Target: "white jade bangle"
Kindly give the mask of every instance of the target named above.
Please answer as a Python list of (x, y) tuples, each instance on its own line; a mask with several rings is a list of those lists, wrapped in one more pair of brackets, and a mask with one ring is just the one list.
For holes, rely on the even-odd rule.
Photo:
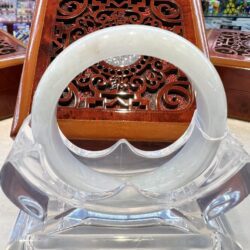
[[(45, 151), (47, 159), (52, 171), (64, 182), (80, 190), (88, 192), (102, 192), (115, 189), (124, 184), (118, 177), (99, 173), (87, 167), (73, 156), (63, 143), (61, 138), (56, 120), (56, 110), (58, 99), (69, 82), (77, 75), (87, 68), (100, 61), (117, 56), (134, 54), (151, 56), (168, 61), (182, 70), (189, 78), (196, 92), (197, 112), (202, 129), (207, 135), (215, 138), (223, 136), (225, 132), (227, 112), (225, 93), (218, 74), (210, 62), (199, 49), (183, 38), (171, 32), (157, 28), (140, 25), (123, 25), (100, 30), (84, 37), (75, 42), (67, 48), (53, 61), (44, 74), (39, 84), (34, 98), (32, 110), (32, 131), (36, 142), (42, 145)], [(133, 177), (127, 181), (142, 189), (156, 191), (177, 188), (191, 180), (202, 172), (206, 167), (209, 160), (213, 159), (219, 145), (218, 141), (206, 141), (197, 128), (194, 130), (190, 138), (180, 152), (163, 166), (153, 172)]]

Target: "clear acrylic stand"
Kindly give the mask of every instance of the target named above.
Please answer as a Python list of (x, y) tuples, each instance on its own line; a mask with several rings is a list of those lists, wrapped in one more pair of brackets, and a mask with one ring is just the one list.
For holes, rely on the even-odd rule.
[[(250, 241), (240, 238), (238, 232), (248, 225), (242, 204), (249, 200), (248, 196), (250, 185), (249, 177), (250, 171), (249, 156), (235, 138), (229, 134), (226, 124), (226, 101), (222, 84), (214, 68), (201, 52), (187, 41), (169, 32), (155, 28), (135, 25), (125, 25), (96, 32), (76, 42), (59, 55), (44, 74), (36, 93), (31, 115), (25, 121), (15, 141), (12, 149), (1, 172), (1, 186), (6, 195), (21, 210), (12, 234), (8, 249), (19, 250), (37, 250), (124, 249), (194, 250), (223, 249), (230, 250), (249, 249)], [(182, 68), (189, 77), (197, 93), (197, 109), (188, 130), (179, 140), (169, 147), (161, 150), (150, 152), (139, 150), (123, 139), (108, 149), (101, 151), (88, 151), (71, 144), (60, 132), (56, 123), (55, 114), (57, 99), (69, 80), (85, 68), (102, 59), (136, 53), (163, 58)], [(53, 80), (54, 92), (44, 103), (44, 97), (49, 90), (48, 86)], [(200, 65), (202, 73), (190, 66), (189, 60), (183, 59), (186, 54), (192, 59), (193, 66)], [(201, 80), (206, 75), (207, 85), (200, 86)], [(235, 213), (241, 223), (235, 226)], [(78, 56), (82, 54), (89, 55), (83, 60)], [(60, 73), (68, 69), (67, 74), (62, 77)], [(70, 68), (67, 64), (73, 61), (75, 65)], [(157, 46), (153, 45), (158, 40)]]

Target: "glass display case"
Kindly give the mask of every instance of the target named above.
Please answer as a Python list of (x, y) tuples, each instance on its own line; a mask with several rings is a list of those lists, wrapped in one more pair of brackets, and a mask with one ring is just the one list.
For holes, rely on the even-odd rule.
[(208, 29), (230, 29), (235, 30), (250, 31), (250, 1), (248, 0), (202, 0), (203, 9), (206, 19), (206, 25)]

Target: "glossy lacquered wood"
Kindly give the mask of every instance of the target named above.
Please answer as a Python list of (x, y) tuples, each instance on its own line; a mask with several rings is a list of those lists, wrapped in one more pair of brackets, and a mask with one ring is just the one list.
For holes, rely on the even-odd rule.
[(208, 42), (211, 60), (216, 67), (219, 73), (224, 85), (227, 96), (228, 102), (228, 107), (229, 117), (243, 120), (250, 121), (250, 32), (235, 31), (227, 30), (210, 30), (208, 33)]
[[(58, 113), (59, 123), (63, 131), (68, 138), (87, 139), (109, 138), (110, 139), (129, 138), (132, 140), (141, 140), (145, 134), (143, 121), (152, 125), (151, 130), (147, 130), (146, 140), (152, 140), (169, 141), (178, 138), (184, 131), (191, 119), (195, 106), (195, 101), (191, 93), (186, 97), (173, 96), (172, 91), (190, 91), (189, 89), (183, 90), (178, 90), (184, 87), (182, 82), (180, 86), (173, 85), (171, 90), (169, 91), (171, 99), (170, 103), (173, 110), (167, 110), (164, 106), (162, 111), (159, 108), (153, 109), (139, 99), (135, 100), (135, 106), (131, 106), (127, 109), (121, 108), (121, 102), (114, 99), (114, 106), (107, 106), (97, 99), (92, 100), (88, 104), (87, 109), (82, 107), (86, 104), (81, 103), (82, 94), (86, 93), (79, 91), (71, 83), (70, 95), (67, 91), (59, 104)], [(13, 123), (12, 136), (16, 135), (24, 119), (30, 112), (33, 95), (39, 80), (49, 64), (61, 49), (65, 48), (68, 43), (61, 39), (67, 34), (69, 27), (78, 27), (78, 22), (72, 21), (78, 14), (74, 11), (70, 14), (64, 8), (63, 4), (59, 5), (61, 1), (57, 0), (45, 1), (37, 1), (37, 5), (32, 27), (31, 40), (29, 46), (28, 57), (25, 64), (16, 109), (16, 115)], [(205, 36), (203, 18), (200, 2), (192, 0), (187, 1), (181, 0), (175, 1), (171, 0), (171, 5), (177, 3), (181, 12), (181, 30), (177, 29), (176, 33), (181, 32), (185, 37), (198, 46), (207, 54), (208, 50)], [(102, 10), (109, 6), (115, 5), (118, 13), (126, 9), (117, 3), (120, 1), (108, 1), (102, 4), (98, 1), (94, 1)], [(92, 128), (93, 121), (97, 121), (104, 126), (110, 121), (110, 129), (97, 131)], [(126, 10), (131, 7), (135, 12), (136, 4), (132, 1), (125, 1), (127, 5)], [(111, 21), (116, 25), (121, 24), (123, 16), (118, 17)], [(91, 24), (87, 21), (86, 26), (87, 33), (94, 31)], [(175, 125), (175, 134), (168, 129), (171, 122)], [(147, 6), (142, 16), (149, 15), (151, 9)], [(122, 82), (114, 86), (125, 88), (127, 83)], [(70, 100), (72, 92), (76, 97), (77, 102)], [(114, 137), (115, 131), (120, 131), (118, 137)], [(129, 127), (130, 129), (121, 129), (121, 121), (124, 127)], [(84, 35), (79, 31), (76, 36), (80, 37)], [(81, 129), (82, 126), (87, 126), (90, 130)], [(106, 95), (107, 93), (101, 89), (101, 94)], [(93, 15), (85, 10), (85, 15)], [(144, 1), (141, 1), (140, 6), (143, 7)], [(78, 38), (72, 35), (73, 40)], [(83, 0), (83, 5), (88, 2)], [(68, 26), (71, 21), (73, 26)], [(159, 126), (153, 126), (160, 122)], [(183, 100), (185, 105), (180, 104)]]
[(7, 33), (0, 30), (0, 119), (4, 119), (13, 116), (14, 112), (17, 95), (21, 74), (26, 51), (24, 45), (19, 41)]

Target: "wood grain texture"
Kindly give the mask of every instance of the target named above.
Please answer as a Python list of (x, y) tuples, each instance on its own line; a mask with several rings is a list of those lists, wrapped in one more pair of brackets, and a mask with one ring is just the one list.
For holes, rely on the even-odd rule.
[[(116, 139), (125, 137), (134, 140), (143, 140), (144, 135), (149, 140), (167, 141), (176, 139), (183, 131), (183, 126), (186, 127), (192, 116), (195, 106), (195, 102), (190, 85), (182, 72), (165, 62), (155, 59), (141, 57), (133, 65), (126, 68), (115, 67), (106, 62), (101, 62), (75, 78), (63, 94), (59, 102), (58, 113), (59, 123), (67, 137), (72, 138), (77, 134), (77, 138), (105, 138)], [(113, 0), (105, 1), (70, 1), (53, 0), (49, 1), (38, 1), (33, 26), (27, 61), (25, 64), (15, 117), (12, 130), (12, 136), (16, 135), (24, 119), (30, 112), (33, 95), (40, 78), (53, 58), (57, 55), (72, 42), (89, 33), (101, 28), (128, 23), (151, 25), (170, 30), (185, 37), (198, 46), (207, 54), (208, 50), (205, 38), (202, 10), (199, 1), (190, 0), (150, 1), (133, 1), (127, 0), (122, 2)], [(91, 131), (93, 122), (110, 121), (110, 133), (100, 127), (100, 131), (89, 132), (88, 136), (80, 127), (87, 124), (92, 124), (88, 127)], [(171, 121), (179, 132), (173, 136), (173, 132), (167, 130)], [(123, 126), (129, 128), (132, 121), (134, 128), (140, 127), (135, 134), (128, 129), (119, 129)], [(148, 123), (152, 125), (146, 136), (143, 128)], [(123, 131), (117, 138), (112, 137), (118, 130)], [(126, 91), (125, 99), (119, 95), (121, 90)], [(138, 83), (145, 87), (142, 93)], [(134, 81), (134, 76), (138, 78)]]
[[(70, 139), (75, 140), (90, 140), (96, 139), (104, 141), (111, 140), (116, 140), (122, 138), (126, 135), (126, 139), (130, 141), (163, 142), (173, 142), (183, 134), (186, 130), (189, 124), (188, 122), (184, 123), (184, 122), (179, 123), (177, 122), (145, 122), (143, 121), (139, 123), (136, 121), (124, 121), (96, 120), (98, 121), (90, 120), (76, 120), (67, 119), (63, 120), (59, 120), (59, 126), (62, 130), (65, 135), (71, 134)], [(166, 138), (166, 132), (168, 135)], [(154, 132), (154, 135), (151, 133)]]

